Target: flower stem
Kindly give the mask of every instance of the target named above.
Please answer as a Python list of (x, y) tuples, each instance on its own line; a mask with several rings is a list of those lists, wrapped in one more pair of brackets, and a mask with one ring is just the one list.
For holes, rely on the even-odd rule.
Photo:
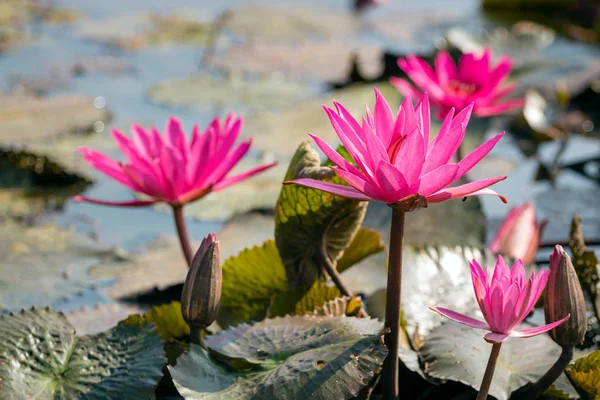
[(204, 340), (202, 336), (202, 328), (194, 327), (190, 327), (190, 342), (194, 344), (200, 345), (202, 347), (206, 349), (206, 346)]
[(492, 349), (484, 375), (479, 392), (477, 396), (476, 400), (486, 400), (488, 395), (489, 389), (490, 388), (497, 361), (500, 351), (502, 343), (493, 343)]
[(183, 206), (173, 206), (174, 217), (178, 235), (182, 250), (184, 254), (186, 260), (189, 266), (191, 266), (194, 254), (192, 250), (188, 233), (183, 213)]
[(567, 368), (573, 357), (573, 346), (566, 346), (562, 347), (562, 351), (559, 357), (552, 367), (531, 387), (527, 390), (520, 393), (515, 393), (514, 397), (516, 400), (535, 399), (539, 398), (559, 377), (565, 370)]
[(384, 398), (392, 400), (399, 398), (399, 364), (398, 360), (400, 329), (401, 286), (402, 274), (402, 257), (404, 237), (405, 212), (397, 209), (393, 207), (392, 216), (390, 242), (388, 271), (385, 326), (390, 329), (390, 333), (385, 336), (385, 343), (389, 352), (384, 364), (383, 371), (383, 388)]
[[(340, 273), (337, 270), (336, 266), (333, 265), (329, 259), (324, 245), (320, 248), (319, 257), (323, 264), (326, 271), (342, 294), (349, 297), (354, 297), (353, 293), (344, 283)], [(369, 317), (364, 309), (362, 307), (357, 316), (363, 318)]]

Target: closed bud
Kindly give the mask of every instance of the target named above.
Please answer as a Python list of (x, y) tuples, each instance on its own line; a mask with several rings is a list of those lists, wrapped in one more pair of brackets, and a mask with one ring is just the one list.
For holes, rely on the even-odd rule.
[(570, 258), (560, 245), (556, 245), (555, 249), (550, 258), (550, 271), (545, 296), (544, 307), (546, 323), (550, 323), (561, 319), (570, 314), (569, 319), (549, 332), (553, 340), (562, 347), (572, 347), (582, 342), (587, 328), (587, 316), (585, 302), (581, 286)]
[(221, 295), (222, 281), (222, 270), (220, 259), (219, 243), (215, 234), (209, 234), (202, 242), (200, 247), (194, 257), (183, 287), (181, 302), (182, 313), (184, 319), (193, 331), (205, 328), (211, 324), (216, 318), (219, 308)]

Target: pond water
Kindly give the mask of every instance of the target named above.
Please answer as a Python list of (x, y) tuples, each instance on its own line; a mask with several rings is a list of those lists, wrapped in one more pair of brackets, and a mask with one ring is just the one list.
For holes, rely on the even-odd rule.
[[(154, 0), (102, 1), (58, 0), (51, 4), (80, 12), (83, 18), (68, 25), (41, 24), (35, 28), (38, 36), (25, 44), (12, 47), (0, 55), (0, 87), (7, 92), (11, 87), (9, 78), (29, 81), (62, 66), (71, 64), (83, 58), (103, 56), (116, 56), (123, 62), (135, 67), (134, 72), (121, 74), (92, 73), (70, 78), (67, 88), (54, 90), (46, 95), (51, 97), (67, 92), (90, 96), (111, 112), (113, 118), (97, 135), (109, 135), (109, 129), (115, 125), (127, 133), (130, 122), (162, 127), (169, 116), (176, 115), (188, 131), (195, 122), (204, 127), (221, 107), (172, 107), (159, 105), (148, 100), (148, 89), (162, 80), (189, 76), (199, 72), (203, 48), (197, 45), (171, 44), (131, 50), (118, 49), (90, 39), (83, 33), (90, 23), (138, 13), (198, 15), (208, 21), (227, 9), (236, 9), (257, 3), (243, 0), (204, 1), (184, 0)], [(410, 51), (429, 52), (449, 26), (460, 24), (461, 28), (474, 32), (494, 25), (482, 16), (477, 0), (424, 0), (413, 2), (389, 0), (387, 5), (369, 11), (363, 18), (364, 29), (344, 38), (358, 43), (382, 45), (387, 51), (400, 55)], [(171, 216), (153, 208), (121, 208), (105, 207), (69, 201), (61, 212), (46, 217), (51, 220), (93, 230), (107, 243), (137, 249), (159, 235), (173, 235), (174, 229)], [(511, 205), (533, 198), (551, 190), (549, 182), (533, 182), (539, 162), (524, 157), (517, 149), (514, 139), (508, 136), (493, 154), (494, 159), (503, 161), (489, 164), (475, 174), (503, 174), (492, 171), (497, 164), (509, 171), (510, 179), (496, 185), (496, 189), (508, 197)], [(542, 53), (542, 58), (556, 66), (528, 76), (529, 82), (540, 83), (555, 80), (562, 74), (584, 66), (600, 55), (596, 47), (557, 37), (551, 46)], [(556, 188), (566, 193), (559, 204), (542, 198), (541, 203), (551, 203), (546, 209), (559, 214), (560, 224), (568, 223), (571, 214), (580, 210), (578, 191), (590, 192), (597, 189), (597, 182), (565, 169), (556, 182)], [(132, 198), (131, 191), (96, 173), (96, 182), (85, 190), (85, 195), (101, 199), (124, 200)], [(569, 143), (561, 160), (567, 164), (599, 154), (600, 142), (593, 138), (574, 137)], [(198, 239), (211, 232), (220, 230), (224, 221), (188, 220), (191, 237)], [(490, 220), (490, 234), (508, 209), (494, 199), (482, 198), (483, 209)], [(346, 1), (332, 0), (286, 2), (295, 7), (328, 7), (341, 12), (348, 6)], [(584, 221), (586, 232), (600, 236), (597, 204), (586, 211)], [(551, 162), (557, 150), (557, 144), (550, 143), (540, 146), (540, 159)], [(381, 34), (379, 19), (387, 18), (388, 29), (397, 33), (399, 39)], [(551, 231), (554, 239), (565, 239), (567, 225), (562, 225)], [(284, 4), (279, 0), (263, 0), (260, 4), (270, 6)], [(420, 19), (432, 27), (428, 32), (420, 32)], [(89, 298), (81, 298), (67, 308), (91, 302)], [(254, 150), (250, 158), (264, 158), (260, 151)], [(248, 112), (241, 107), (233, 105), (231, 111)], [(294, 148), (307, 137), (298, 137), (297, 142), (289, 145)], [(225, 43), (235, 43), (236, 38), (224, 38)], [(323, 82), (312, 82), (319, 85), (318, 90), (324, 90)], [(286, 157), (278, 157), (283, 164), (287, 163)], [(109, 24), (107, 31), (115, 28)], [(114, 149), (108, 152), (116, 156)]]

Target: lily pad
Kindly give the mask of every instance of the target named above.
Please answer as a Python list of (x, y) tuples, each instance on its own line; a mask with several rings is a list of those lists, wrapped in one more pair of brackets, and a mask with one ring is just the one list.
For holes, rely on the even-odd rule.
[[(292, 157), (295, 149), (294, 144), (299, 144), (308, 138), (307, 132), (317, 135), (332, 145), (339, 141), (326, 114), (321, 107), (322, 104), (332, 105), (332, 100), (336, 100), (343, 104), (356, 116), (363, 115), (365, 111), (365, 104), (373, 105), (375, 97), (372, 84), (361, 84), (352, 86), (326, 94), (317, 99), (305, 102), (288, 110), (281, 112), (263, 112), (247, 120), (243, 132), (247, 137), (253, 137), (253, 148), (282, 156)], [(401, 100), (397, 90), (387, 83), (376, 85), (393, 106), (395, 97)]]
[(175, 367), (169, 367), (174, 382), (181, 395), (188, 400), (199, 399), (239, 399), (264, 398), (277, 399), (300, 398), (327, 399), (334, 398), (347, 399), (355, 397), (379, 371), (387, 352), (382, 342), (382, 324), (376, 320), (339, 317), (295, 317), (271, 319), (252, 325), (242, 325), (206, 338), (207, 347), (227, 357), (245, 359), (255, 366), (249, 370), (234, 372), (207, 354), (206, 350), (192, 344), (191, 351), (180, 357)]
[(341, 13), (330, 9), (317, 7), (306, 7), (291, 4), (287, 5), (272, 5), (268, 6), (255, 5), (244, 8), (237, 8), (230, 12), (225, 29), (239, 35), (247, 40), (268, 39), (274, 41), (280, 41), (301, 40), (310, 37), (321, 38), (345, 36), (358, 31), (362, 22), (350, 13)]
[(576, 387), (588, 395), (590, 399), (597, 399), (600, 394), (600, 351), (596, 351), (585, 357), (579, 359), (569, 366), (566, 372), (573, 383)]
[(364, 228), (360, 228), (357, 232), (349, 246), (344, 251), (342, 256), (338, 261), (336, 266), (338, 271), (342, 272), (346, 270), (351, 266), (358, 264), (363, 260), (375, 254), (383, 252), (385, 248), (382, 238), (378, 233), (372, 230)]
[(233, 71), (242, 71), (258, 74), (273, 73), (278, 72), (290, 77), (322, 80), (332, 82), (344, 81), (351, 72), (353, 60), (357, 62), (361, 71), (365, 77), (375, 78), (381, 75), (383, 71), (383, 50), (377, 45), (346, 42), (328, 40), (330, 41), (305, 41), (295, 44), (269, 43), (261, 43), (249, 42), (237, 47), (230, 47), (214, 61), (214, 65)]
[(173, 339), (182, 340), (189, 337), (190, 333), (190, 328), (183, 318), (181, 307), (181, 302), (174, 301), (170, 303), (152, 307), (152, 310), (141, 315), (130, 315), (124, 322), (129, 325), (140, 326), (147, 322), (153, 324), (157, 333), (166, 341)]
[(345, 316), (356, 316), (363, 307), (362, 300), (358, 297), (353, 297), (343, 296), (327, 302), (321, 307), (319, 307), (313, 311), (313, 315), (338, 317)]
[[(83, 235), (69, 229), (50, 224), (44, 224), (29, 226), (8, 219), (0, 224), (0, 252), (3, 256), (0, 262), (0, 310), (15, 311), (21, 308), (34, 305), (43, 306), (50, 304), (58, 306), (68, 299), (90, 293), (94, 293), (97, 287), (106, 286), (108, 282), (89, 275), (89, 268), (102, 260), (114, 256), (113, 250)], [(90, 296), (94, 301), (98, 301), (98, 296)]]
[(219, 77), (205, 73), (201, 73), (190, 77), (171, 79), (160, 82), (150, 88), (147, 95), (150, 101), (157, 104), (172, 107), (182, 107), (211, 109), (215, 110), (236, 108), (248, 112), (271, 111), (284, 109), (301, 101), (315, 97), (320, 91), (319, 86), (285, 79), (280, 76), (270, 76), (248, 79), (236, 74)]
[[(483, 340), (483, 331), (452, 322), (447, 322), (435, 329), (425, 338), (425, 342), (418, 352), (424, 367), (425, 374), (431, 378), (443, 381), (457, 381), (477, 389), (479, 389), (487, 362), (492, 346)], [(491, 396), (499, 400), (508, 400), (512, 392), (530, 383), (536, 382), (554, 363), (558, 358), (561, 352), (560, 347), (553, 342), (547, 334), (524, 339), (511, 339), (503, 343), (489, 392)], [(558, 379), (562, 381), (561, 390), (570, 386), (564, 374)], [(577, 395), (571, 385), (569, 394)]]
[(149, 323), (140, 328), (120, 324), (109, 331), (91, 336), (76, 337), (74, 328), (63, 315), (48, 308), (25, 310), (17, 314), (0, 316), (0, 334), (3, 339), (0, 345), (0, 397), (8, 399), (53, 398), (76, 399), (112, 399), (121, 398), (145, 400), (153, 395), (154, 387), (162, 375), (161, 369), (167, 363), (163, 353), (162, 341)]
[(84, 308), (74, 311), (69, 312), (64, 314), (66, 318), (74, 328), (78, 336), (88, 335), (100, 333), (112, 328), (132, 314), (137, 314), (147, 311), (139, 306), (122, 303), (112, 303), (110, 304), (101, 304), (91, 308)]
[[(275, 239), (283, 262), (286, 268), (289, 289), (310, 285), (323, 274), (325, 258), (335, 265), (346, 247), (351, 243), (360, 227), (366, 211), (367, 203), (336, 196), (322, 191), (297, 185), (283, 185), (276, 207)], [(342, 184), (343, 182), (333, 174), (330, 168), (321, 166), (319, 155), (309, 142), (304, 142), (300, 146), (291, 161), (284, 180), (288, 181), (299, 178), (312, 178)]]
[(310, 288), (301, 288), (291, 291), (285, 292), (274, 298), (271, 306), (268, 311), (269, 318), (278, 317), (282, 317), (286, 315), (303, 315), (312, 313), (319, 308), (321, 308), (327, 303), (341, 297), (341, 293), (337, 287), (328, 285), (320, 282), (315, 282)]

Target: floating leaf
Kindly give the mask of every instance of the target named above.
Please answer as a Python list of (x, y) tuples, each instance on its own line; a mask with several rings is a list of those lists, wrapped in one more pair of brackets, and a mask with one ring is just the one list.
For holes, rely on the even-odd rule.
[(590, 399), (598, 399), (600, 396), (600, 351), (595, 351), (587, 356), (580, 358), (570, 365), (566, 372), (573, 383), (577, 388), (583, 391), (588, 395)]
[(144, 313), (146, 309), (136, 305), (131, 305), (124, 303), (113, 303), (111, 304), (101, 304), (91, 308), (84, 308), (66, 313), (65, 316), (69, 322), (74, 328), (78, 336), (88, 335), (103, 332), (115, 326), (121, 321), (126, 319), (129, 315), (133, 314)]
[(253, 325), (241, 325), (208, 337), (205, 342), (212, 350), (230, 358), (242, 358), (249, 361), (250, 370), (234, 372), (208, 355), (206, 351), (198, 346), (192, 345), (191, 351), (180, 357), (175, 367), (169, 367), (174, 382), (180, 394), (188, 400), (203, 399), (240, 399), (263, 398), (278, 399), (301, 398), (326, 399), (334, 398), (347, 399), (355, 397), (379, 371), (387, 352), (382, 342), (382, 324), (376, 320), (341, 317), (296, 317), (270, 319)]
[(34, 309), (14, 314), (0, 316), (0, 335), (2, 339), (0, 346), (0, 397), (7, 399), (53, 398), (76, 399), (94, 399), (121, 398), (146, 400), (153, 395), (154, 387), (162, 375), (161, 371), (166, 362), (163, 352), (162, 341), (149, 323), (139, 328), (121, 324), (109, 331), (91, 336), (76, 337), (74, 329), (63, 315), (49, 309)]
[(257, 246), (244, 250), (236, 256), (227, 259), (223, 265), (223, 284), (220, 311), (217, 320), (221, 326), (228, 326), (243, 322), (262, 319), (266, 316), (267, 310), (271, 303), (273, 297), (287, 290), (287, 281), (285, 269), (273, 240), (269, 240), (261, 246)]
[[(476, 389), (480, 387), (484, 372), (492, 346), (483, 339), (483, 331), (452, 322), (447, 322), (433, 330), (425, 339), (425, 344), (417, 351), (424, 366), (424, 371), (427, 376), (444, 381), (448, 380), (460, 382)], [(524, 339), (510, 339), (502, 344), (502, 346), (489, 393), (498, 400), (507, 400), (512, 392), (530, 383), (536, 382), (554, 363), (558, 358), (561, 352), (560, 347), (553, 342), (547, 334)], [(559, 380), (566, 380), (563, 374)], [(577, 395), (571, 387), (572, 394)], [(564, 387), (569, 387), (567, 381)]]
[(152, 310), (142, 315), (130, 315), (124, 322), (129, 325), (136, 326), (142, 325), (146, 322), (153, 324), (157, 333), (166, 341), (173, 339), (182, 340), (189, 337), (190, 333), (190, 328), (182, 317), (181, 304), (178, 300), (170, 303), (152, 307)]
[[(322, 275), (323, 256), (327, 257), (334, 265), (342, 255), (344, 250), (353, 240), (365, 215), (367, 203), (348, 199), (318, 190), (296, 185), (283, 185), (277, 204), (275, 232), (275, 240), (287, 272), (288, 286), (292, 289), (311, 284)], [(304, 142), (298, 149), (291, 161), (285, 177), (286, 181), (299, 178), (312, 178), (341, 184), (342, 180), (334, 176), (329, 168), (321, 166), (318, 154), (308, 142)]]
[(378, 233), (372, 230), (360, 227), (353, 240), (344, 251), (342, 256), (337, 263), (337, 269), (341, 272), (358, 263), (370, 256), (381, 252), (385, 250), (385, 246), (381, 237)]
[(275, 297), (268, 312), (269, 318), (288, 315), (303, 315), (311, 313), (315, 310), (324, 306), (327, 302), (332, 301), (341, 296), (339, 289), (334, 286), (330, 286), (324, 283), (319, 282), (315, 282), (310, 288), (301, 287), (292, 291), (285, 292)]
[(273, 76), (249, 80), (237, 75), (219, 78), (202, 72), (194, 76), (163, 81), (150, 88), (148, 95), (151, 101), (158, 104), (173, 107), (186, 107), (216, 109), (225, 108), (241, 108), (247, 111), (278, 110), (291, 106), (300, 101), (309, 99), (318, 94), (319, 90), (317, 86), (299, 82), (284, 80), (280, 77)]
[(361, 299), (358, 297), (353, 297), (343, 296), (327, 302), (321, 307), (316, 308), (313, 312), (314, 315), (325, 316), (332, 316), (337, 317), (344, 316), (355, 316), (359, 313), (363, 306)]

